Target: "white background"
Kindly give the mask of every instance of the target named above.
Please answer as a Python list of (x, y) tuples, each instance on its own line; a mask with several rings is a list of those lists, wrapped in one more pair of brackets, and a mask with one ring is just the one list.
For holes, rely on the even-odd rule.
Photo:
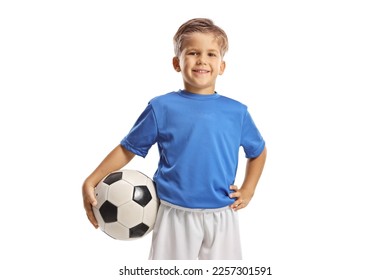
[[(170, 66), (173, 55), (172, 38), (180, 24), (193, 17), (209, 17), (228, 33), (231, 48), (226, 56), (227, 70), (217, 83), (218, 92), (246, 103), (267, 142), (268, 157), (265, 169), (254, 198), (249, 206), (240, 212), (244, 260), (233, 265), (271, 266), (273, 274), (267, 279), (390, 279), (389, 174), (389, 146), (390, 10), (384, 1), (233, 1), (151, 1), (71, 1), (1, 1), (0, 6), (0, 41), (1, 203), (1, 279), (8, 279), (125, 279), (118, 275), (118, 268), (157, 265), (147, 260), (151, 235), (137, 241), (123, 242), (112, 240), (89, 224), (82, 207), (81, 183), (128, 131), (151, 97), (182, 88), (181, 76)], [(157, 162), (157, 151), (153, 148), (146, 159), (137, 158), (127, 167), (141, 170), (152, 177)], [(236, 183), (242, 180), (245, 161), (242, 157)], [(201, 267), (206, 262), (184, 262), (183, 266)], [(206, 265), (228, 264), (215, 262)]]

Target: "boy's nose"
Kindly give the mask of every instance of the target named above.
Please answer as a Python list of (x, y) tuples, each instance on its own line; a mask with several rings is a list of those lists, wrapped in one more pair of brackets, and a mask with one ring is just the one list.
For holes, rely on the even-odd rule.
[(204, 57), (205, 56), (199, 55), (198, 58), (197, 63), (198, 65), (203, 64), (207, 63), (204, 61), (206, 61)]

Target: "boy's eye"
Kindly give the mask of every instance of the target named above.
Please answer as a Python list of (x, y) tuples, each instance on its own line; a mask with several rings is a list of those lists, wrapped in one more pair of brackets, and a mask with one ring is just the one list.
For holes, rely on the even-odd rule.
[(192, 51), (187, 54), (191, 55), (198, 55), (198, 52)]
[(214, 53), (209, 53), (209, 56), (215, 57), (217, 55)]

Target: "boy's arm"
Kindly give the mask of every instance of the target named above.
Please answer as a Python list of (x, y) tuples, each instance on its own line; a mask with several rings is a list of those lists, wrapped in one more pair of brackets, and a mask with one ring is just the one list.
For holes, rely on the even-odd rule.
[(248, 159), (247, 162), (245, 175), (243, 183), (240, 189), (237, 188), (237, 186), (231, 186), (231, 189), (236, 192), (230, 194), (230, 198), (236, 198), (236, 201), (230, 206), (234, 210), (238, 210), (243, 208), (247, 206), (254, 195), (255, 189), (262, 173), (265, 164), (267, 152), (266, 146), (261, 154), (255, 158)]
[(97, 204), (94, 193), (94, 189), (99, 182), (107, 175), (112, 172), (120, 169), (132, 160), (135, 155), (120, 145), (114, 148), (91, 174), (87, 178), (84, 182), (82, 188), (83, 201), (87, 216), (92, 225), (96, 228), (98, 228), (98, 224), (96, 219), (93, 213), (92, 206)]

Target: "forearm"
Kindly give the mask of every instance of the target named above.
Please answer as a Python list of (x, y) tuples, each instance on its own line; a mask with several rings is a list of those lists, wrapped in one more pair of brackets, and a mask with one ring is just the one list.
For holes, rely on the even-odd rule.
[(244, 180), (241, 189), (245, 190), (252, 194), (252, 196), (254, 192), (260, 178), (263, 171), (266, 159), (267, 153), (267, 151), (266, 146), (263, 151), (258, 157), (250, 159), (247, 160), (246, 170)]
[(119, 145), (113, 149), (103, 160), (98, 166), (85, 181), (86, 184), (96, 186), (105, 176), (114, 171), (120, 169), (130, 162), (135, 155), (127, 150), (123, 146)]

